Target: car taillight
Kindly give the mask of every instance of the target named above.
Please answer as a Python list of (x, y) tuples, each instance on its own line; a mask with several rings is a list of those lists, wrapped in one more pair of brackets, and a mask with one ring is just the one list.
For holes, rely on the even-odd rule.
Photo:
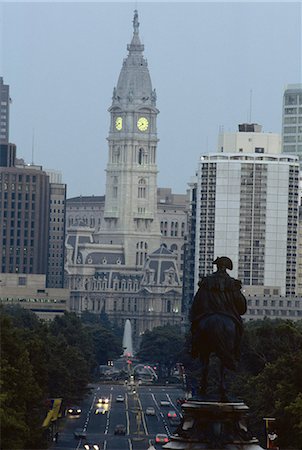
[(168, 438), (164, 438), (164, 442), (168, 442)]

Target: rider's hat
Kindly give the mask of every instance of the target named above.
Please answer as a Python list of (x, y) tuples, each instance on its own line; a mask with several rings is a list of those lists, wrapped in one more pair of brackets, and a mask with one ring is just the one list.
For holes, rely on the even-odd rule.
[(213, 261), (213, 266), (214, 264), (218, 267), (216, 268), (220, 268), (223, 266), (228, 269), (231, 270), (233, 269), (233, 264), (231, 259), (225, 256), (221, 257), (217, 257), (215, 261)]

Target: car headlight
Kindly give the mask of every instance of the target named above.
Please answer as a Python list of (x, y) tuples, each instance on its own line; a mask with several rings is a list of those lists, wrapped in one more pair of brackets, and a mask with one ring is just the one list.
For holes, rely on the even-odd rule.
[(72, 413), (72, 409), (70, 409), (69, 408), (68, 413)]
[(97, 445), (93, 445), (93, 449), (95, 450), (99, 450), (99, 446)]
[(85, 450), (89, 450), (89, 445), (85, 444), (84, 447)]

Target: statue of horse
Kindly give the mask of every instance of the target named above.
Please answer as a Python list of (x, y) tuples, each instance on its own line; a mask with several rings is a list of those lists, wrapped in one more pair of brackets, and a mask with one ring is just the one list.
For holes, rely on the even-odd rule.
[(208, 382), (209, 360), (211, 354), (215, 354), (220, 360), (220, 399), (226, 402), (227, 398), (225, 379), (225, 369), (235, 370), (237, 362), (240, 356), (240, 345), (243, 329), (241, 316), (246, 312), (247, 307), (245, 298), (241, 292), (241, 285), (240, 281), (230, 277), (227, 273), (226, 269), (232, 270), (232, 261), (226, 257), (216, 258), (213, 264), (217, 265), (218, 270), (213, 274), (203, 278), (199, 284), (199, 288), (194, 298), (190, 312), (192, 339), (192, 356), (195, 358), (199, 357), (202, 364), (202, 370), (200, 382), (200, 392), (202, 395), (206, 394)]

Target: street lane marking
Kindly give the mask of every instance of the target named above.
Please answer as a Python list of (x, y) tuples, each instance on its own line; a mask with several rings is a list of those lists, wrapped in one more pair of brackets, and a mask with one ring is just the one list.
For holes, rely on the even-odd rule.
[(110, 421), (111, 404), (112, 402), (112, 394), (110, 394), (109, 399), (109, 407), (108, 409), (106, 423), (105, 430), (104, 434), (108, 434), (108, 432)]
[(142, 414), (142, 419), (145, 432), (146, 435), (150, 434), (148, 432), (148, 431), (145, 418), (145, 414), (144, 414), (141, 402), (139, 396), (138, 397), (138, 401)]
[(107, 446), (107, 441), (106, 440), (104, 441), (103, 450), (106, 450)]
[(133, 449), (132, 442), (130, 438), (128, 438), (129, 448), (131, 450)]
[(157, 402), (153, 393), (151, 395), (155, 404), (160, 411), (160, 408)]
[(129, 436), (130, 432), (130, 424), (128, 408), (128, 395), (126, 392), (125, 396), (126, 412), (127, 429), (127, 433)]

